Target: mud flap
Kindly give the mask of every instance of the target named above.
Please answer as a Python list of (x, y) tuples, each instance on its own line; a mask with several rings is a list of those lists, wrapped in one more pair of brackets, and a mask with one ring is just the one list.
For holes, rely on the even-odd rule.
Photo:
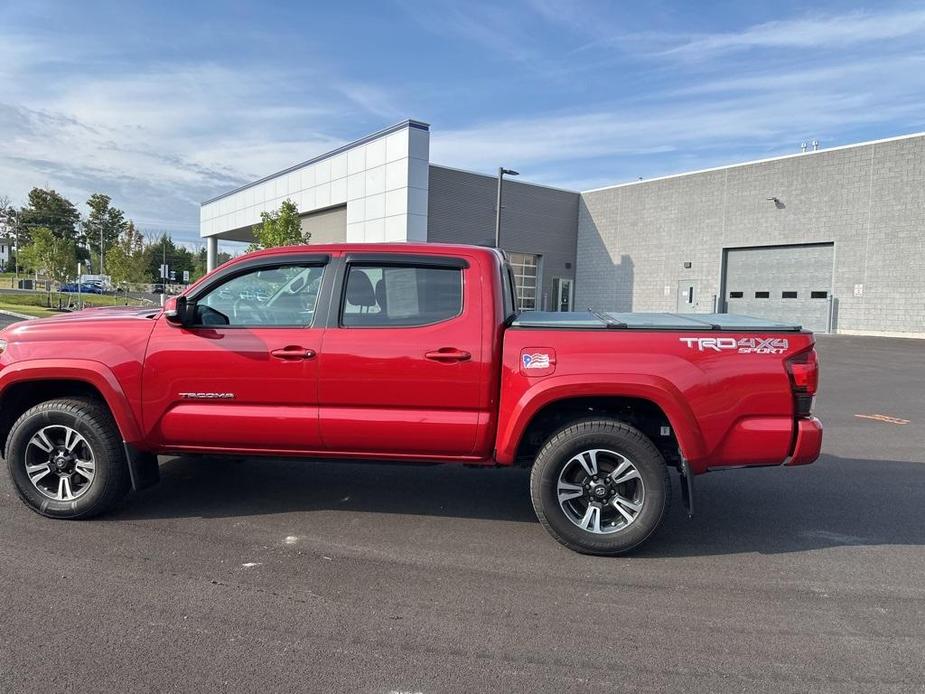
[(690, 519), (694, 514), (694, 477), (686, 460), (682, 458), (679, 470), (680, 475), (682, 499)]
[(155, 485), (160, 481), (159, 467), (156, 455), (149, 452), (140, 451), (130, 444), (124, 442), (124, 447), (133, 491), (139, 491)]

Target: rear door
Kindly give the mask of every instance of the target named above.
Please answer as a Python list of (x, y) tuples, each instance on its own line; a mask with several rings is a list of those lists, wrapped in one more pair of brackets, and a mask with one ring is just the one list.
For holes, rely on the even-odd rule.
[(321, 433), (325, 446), (331, 451), (425, 456), (464, 456), (473, 454), (480, 421), (487, 417), (482, 381), (481, 290), (468, 257), (386, 254), (348, 254), (335, 291), (336, 311), (332, 311), (319, 358), (319, 404)]
[[(704, 298), (699, 290), (702, 285), (701, 280), (691, 279), (687, 279), (678, 281), (677, 292), (676, 313), (703, 313), (712, 311), (712, 306), (704, 303)], [(708, 297), (711, 304), (712, 302), (712, 297)]]
[(315, 451), (321, 449), (317, 402), (317, 366), (324, 320), (316, 314), (316, 309), (327, 304), (319, 299), (326, 276), (327, 256), (316, 254), (287, 254), (283, 256), (232, 265), (190, 296), (196, 307), (197, 323), (189, 327), (175, 326), (160, 316), (150, 339), (145, 364), (143, 388), (145, 426), (163, 447), (177, 449), (224, 449), (264, 451)]

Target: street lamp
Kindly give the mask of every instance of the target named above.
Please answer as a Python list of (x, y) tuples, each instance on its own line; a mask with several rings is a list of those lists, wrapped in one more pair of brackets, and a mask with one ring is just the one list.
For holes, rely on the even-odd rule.
[(520, 174), (516, 171), (500, 167), (498, 169), (497, 198), (496, 215), (495, 241), (494, 246), (500, 249), (501, 216), (502, 202), (502, 193), (503, 179), (504, 175), (515, 176)]

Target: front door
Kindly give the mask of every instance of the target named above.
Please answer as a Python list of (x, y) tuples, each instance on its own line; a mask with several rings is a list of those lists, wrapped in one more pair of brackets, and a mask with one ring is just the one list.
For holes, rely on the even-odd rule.
[(487, 369), (483, 361), (480, 285), (469, 280), (468, 261), (463, 258), (362, 254), (347, 255), (339, 310), (330, 317), (319, 360), (319, 404), (322, 439), (329, 450), (343, 453), (430, 456), (464, 456), (473, 454), (480, 424), (488, 422)]
[(572, 310), (573, 285), (573, 280), (568, 278), (558, 278), (553, 278), (553, 288), (555, 304), (553, 308), (554, 311), (569, 312)]
[(292, 259), (234, 264), (188, 297), (195, 306), (195, 326), (179, 327), (160, 317), (150, 338), (143, 379), (145, 426), (164, 448), (184, 450), (248, 449), (257, 452), (315, 451), (321, 448), (317, 403), (317, 366), (323, 328), (314, 320), (327, 257), (314, 254), (293, 255)]

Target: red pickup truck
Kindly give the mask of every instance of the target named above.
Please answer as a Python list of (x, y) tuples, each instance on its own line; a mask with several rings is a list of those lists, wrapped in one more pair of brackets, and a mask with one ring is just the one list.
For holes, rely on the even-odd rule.
[(799, 327), (726, 314), (702, 315), (516, 312), (513, 274), (502, 253), (490, 248), (429, 244), (348, 244), (291, 247), (249, 254), (226, 263), (159, 309), (109, 308), (14, 324), (0, 334), (0, 436), (11, 476), (23, 501), (41, 515), (65, 519), (86, 518), (110, 509), (129, 491), (158, 481), (157, 454), (201, 454), (456, 463), (483, 466), (531, 466), (531, 498), (540, 521), (557, 540), (576, 551), (604, 555), (624, 553), (646, 540), (660, 524), (670, 496), (669, 469), (679, 471), (683, 501), (692, 509), (694, 475), (729, 467), (809, 464), (820, 455), (821, 424), (810, 414), (818, 378), (813, 336)]

